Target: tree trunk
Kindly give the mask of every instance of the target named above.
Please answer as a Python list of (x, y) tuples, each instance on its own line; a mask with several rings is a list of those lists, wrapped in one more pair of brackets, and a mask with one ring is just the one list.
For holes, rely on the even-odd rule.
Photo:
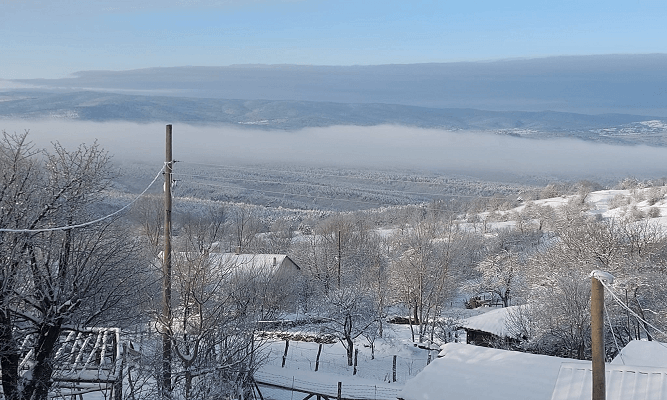
[(353, 366), (353, 362), (354, 344), (353, 340), (348, 336), (345, 338), (347, 345), (346, 351), (347, 349), (348, 366)]
[(11, 316), (8, 310), (0, 311), (0, 366), (2, 373), (2, 387), (5, 400), (18, 400), (18, 379), (19, 351), (14, 340), (11, 328), (12, 327)]
[(40, 329), (37, 341), (35, 357), (35, 363), (32, 380), (26, 386), (22, 397), (25, 399), (36, 400), (47, 400), (51, 382), (51, 378), (53, 371), (53, 361), (51, 356), (56, 345), (60, 334), (62, 321), (57, 320), (51, 324), (47, 323), (43, 323)]

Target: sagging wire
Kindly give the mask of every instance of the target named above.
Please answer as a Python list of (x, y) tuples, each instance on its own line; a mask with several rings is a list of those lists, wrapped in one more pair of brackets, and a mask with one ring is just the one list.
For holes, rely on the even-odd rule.
[(623, 365), (625, 365), (624, 358), (623, 360), (623, 355), (617, 341), (616, 336), (614, 332), (613, 325), (612, 325), (606, 305), (603, 305), (604, 311), (610, 328), (617, 352), (619, 355), (621, 359)]
[[(652, 328), (656, 331), (666, 336), (667, 336), (667, 333), (659, 329), (641, 317), (628, 306), (620, 299), (618, 297), (613, 291), (607, 284), (604, 280), (599, 279), (605, 289), (607, 289), (616, 302), (622, 307), (628, 311), (636, 318), (648, 326)], [(664, 347), (667, 348), (666, 345), (658, 341), (655, 341)]]
[(0, 228), (0, 232), (25, 233), (34, 233), (69, 230), (80, 228), (95, 224), (112, 217), (124, 211), (125, 210), (141, 198), (152, 186), (164, 171), (167, 164), (166, 161), (160, 170), (152, 181), (139, 195), (130, 202), (118, 210), (110, 214), (94, 220), (74, 225), (70, 225), (50, 228), (30, 229), (16, 229)]

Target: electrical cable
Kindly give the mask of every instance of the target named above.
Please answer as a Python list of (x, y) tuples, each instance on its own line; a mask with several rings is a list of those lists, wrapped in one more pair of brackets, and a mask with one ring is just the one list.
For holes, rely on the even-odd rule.
[[(664, 332), (648, 322), (641, 317), (636, 313), (628, 306), (621, 300), (618, 297), (604, 281), (600, 279), (598, 279), (602, 284), (609, 292), (618, 304), (620, 305), (632, 314), (636, 318), (640, 321), (644, 323), (654, 329), (658, 332), (666, 336), (667, 336), (667, 333)], [(663, 346), (667, 348), (665, 345), (658, 341), (655, 341)]]
[(133, 204), (146, 193), (157, 180), (164, 170), (167, 163), (165, 163), (152, 181), (136, 198), (118, 210), (110, 214), (100, 218), (80, 224), (63, 226), (50, 228), (30, 229), (16, 229), (0, 228), (0, 232), (23, 233), (33, 233), (70, 230), (80, 228), (92, 225), (114, 216), (122, 212)]
[(613, 338), (617, 352), (620, 355), (622, 363), (625, 365), (624, 358), (623, 360), (623, 355), (616, 339), (616, 336), (614, 332), (606, 305), (603, 304), (604, 312), (608, 322)]

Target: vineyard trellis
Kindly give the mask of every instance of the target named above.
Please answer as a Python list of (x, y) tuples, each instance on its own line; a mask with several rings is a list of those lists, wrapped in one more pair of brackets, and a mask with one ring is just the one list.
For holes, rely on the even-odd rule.
[[(60, 345), (55, 354), (55, 367), (51, 392), (53, 397), (60, 397), (80, 395), (92, 392), (107, 391), (112, 396), (107, 398), (122, 399), (122, 380), (123, 356), (120, 343), (120, 328), (102, 328), (94, 327), (92, 328), (68, 328), (63, 330), (60, 337)], [(36, 335), (30, 334), (25, 337), (20, 346), (21, 354), (20, 370), (22, 374), (28, 373), (34, 363), (34, 341)]]

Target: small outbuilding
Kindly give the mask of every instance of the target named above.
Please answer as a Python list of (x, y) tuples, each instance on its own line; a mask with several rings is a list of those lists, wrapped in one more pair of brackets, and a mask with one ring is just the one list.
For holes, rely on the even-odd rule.
[(520, 312), (529, 306), (525, 305), (494, 309), (476, 316), (470, 317), (464, 320), (460, 327), (466, 331), (466, 343), (486, 347), (494, 347), (500, 343), (506, 344), (511, 342), (519, 340), (508, 328), (508, 322), (520, 316)]

